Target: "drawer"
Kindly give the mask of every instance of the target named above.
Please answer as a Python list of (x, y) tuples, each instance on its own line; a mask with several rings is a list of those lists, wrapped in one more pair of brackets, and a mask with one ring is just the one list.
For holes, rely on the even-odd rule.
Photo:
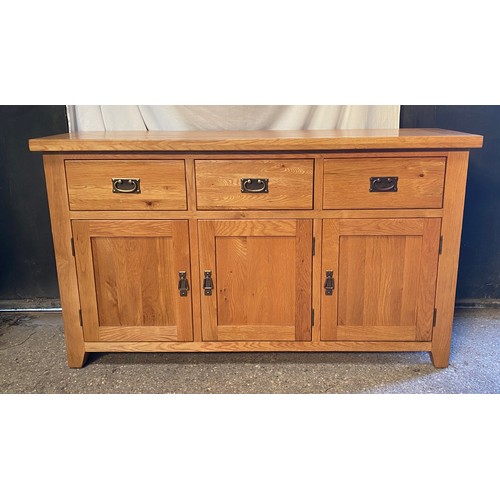
[(70, 210), (187, 210), (184, 160), (104, 160), (67, 160), (65, 164), (70, 206)]
[(328, 159), (324, 160), (324, 180), (323, 209), (366, 209), (389, 208), (442, 208), (446, 159), (442, 157), (402, 157), (400, 158), (370, 158)]
[(236, 159), (234, 160), (197, 160), (195, 164), (196, 176), (197, 208), (201, 210), (260, 209), (313, 209), (313, 172), (314, 168), (312, 159)]

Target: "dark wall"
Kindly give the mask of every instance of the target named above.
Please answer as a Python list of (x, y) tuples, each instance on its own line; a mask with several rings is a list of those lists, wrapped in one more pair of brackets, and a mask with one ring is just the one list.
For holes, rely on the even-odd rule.
[(64, 106), (0, 106), (0, 299), (58, 298), (58, 290), (46, 192), (41, 154), (29, 152), (27, 139), (49, 135), (68, 132)]
[(465, 299), (500, 299), (500, 106), (401, 106), (401, 127), (434, 127), (480, 134), (484, 136), (484, 148), (471, 150), (467, 185), (457, 290), (457, 301)]

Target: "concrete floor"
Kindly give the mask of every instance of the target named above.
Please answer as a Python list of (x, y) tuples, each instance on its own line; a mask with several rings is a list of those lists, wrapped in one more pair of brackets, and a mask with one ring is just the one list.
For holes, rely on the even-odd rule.
[(500, 393), (500, 309), (456, 310), (450, 365), (447, 369), (440, 370), (433, 368), (428, 353), (122, 353), (90, 354), (86, 366), (80, 370), (67, 368), (61, 315), (48, 313), (24, 315), (6, 313), (0, 314), (0, 393), (182, 393), (187, 394), (210, 393), (467, 393)]

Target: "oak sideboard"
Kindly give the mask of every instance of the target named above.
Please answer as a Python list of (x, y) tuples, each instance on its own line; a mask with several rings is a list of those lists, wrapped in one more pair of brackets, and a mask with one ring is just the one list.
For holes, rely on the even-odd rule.
[(428, 351), (436, 368), (448, 366), (469, 149), (482, 147), (482, 136), (440, 129), (401, 129), (389, 130), (121, 132), (73, 133), (29, 140), (30, 149), (43, 155), (69, 367), (83, 367), (88, 352), (229, 351)]

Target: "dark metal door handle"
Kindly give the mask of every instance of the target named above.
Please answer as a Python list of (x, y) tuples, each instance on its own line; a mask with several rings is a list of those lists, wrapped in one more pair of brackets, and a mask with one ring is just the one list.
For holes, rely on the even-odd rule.
[(178, 273), (179, 275), (178, 289), (180, 293), (180, 296), (187, 296), (187, 293), (189, 289), (189, 284), (186, 275), (186, 271), (182, 271)]
[(325, 295), (333, 295), (333, 291), (335, 286), (333, 275), (333, 271), (327, 269), (326, 273), (326, 277), (324, 285), (325, 293)]
[(205, 270), (204, 273), (204, 277), (203, 284), (202, 288), (204, 289), (204, 295), (209, 296), (213, 295), (212, 294), (213, 286), (214, 288), (212, 277), (212, 271), (210, 270)]

